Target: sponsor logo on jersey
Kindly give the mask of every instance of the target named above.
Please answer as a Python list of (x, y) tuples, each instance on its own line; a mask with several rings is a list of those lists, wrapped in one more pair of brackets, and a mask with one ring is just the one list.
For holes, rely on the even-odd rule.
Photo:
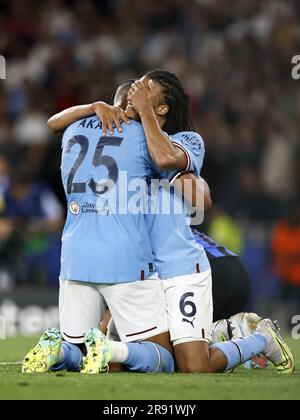
[(97, 204), (86, 202), (85, 201), (82, 205), (82, 213), (85, 214), (99, 214), (108, 216), (110, 213), (110, 209), (103, 204), (101, 200), (100, 201), (99, 199)]

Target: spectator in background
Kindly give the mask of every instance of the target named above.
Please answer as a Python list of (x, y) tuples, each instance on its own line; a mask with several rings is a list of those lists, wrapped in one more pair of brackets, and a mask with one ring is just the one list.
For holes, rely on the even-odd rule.
[(249, 222), (265, 222), (274, 223), (282, 215), (281, 205), (278, 199), (273, 197), (263, 189), (259, 181), (259, 177), (258, 170), (253, 165), (245, 164), (240, 169), (238, 173), (239, 177), (238, 193), (235, 198), (238, 201), (235, 201), (236, 208), (240, 214), (236, 214), (243, 220)]
[[(284, 302), (288, 303), (293, 311), (290, 315), (300, 314), (300, 200), (299, 198), (290, 205), (286, 219), (279, 221), (274, 230), (272, 241), (272, 248), (275, 271), (280, 277), (282, 281), (282, 295)], [(289, 322), (292, 321), (290, 317)]]
[(4, 197), (5, 193), (8, 188), (10, 183), (9, 174), (9, 163), (7, 158), (4, 153), (0, 154), (0, 290), (7, 290), (13, 286), (12, 281), (10, 281), (10, 277), (7, 268), (5, 266), (10, 258), (11, 248), (6, 246), (8, 241), (12, 234), (12, 226), (10, 222), (4, 219), (1, 215), (3, 215), (5, 208), (5, 201)]
[(40, 281), (57, 283), (59, 270), (59, 250), (60, 244), (58, 232), (60, 231), (63, 221), (63, 211), (60, 204), (52, 192), (44, 185), (34, 180), (33, 174), (25, 165), (12, 169), (11, 182), (9, 187), (4, 194), (4, 210), (0, 221), (2, 240), (1, 259), (2, 265), (6, 264), (13, 275), (18, 281), (25, 282)]
[(39, 145), (47, 142), (49, 134), (47, 127), (47, 115), (43, 114), (40, 109), (36, 104), (31, 104), (27, 110), (24, 114), (18, 121), (15, 127), (15, 136), (18, 142), (19, 143), (25, 145)]
[(0, 153), (0, 213), (2, 212), (3, 204), (3, 197), (6, 190), (8, 189), (10, 181), (9, 178), (9, 163), (7, 157), (3, 154)]
[(294, 193), (297, 187), (294, 167), (294, 156), (295, 152), (293, 147), (281, 133), (277, 133), (273, 131), (269, 133), (261, 162), (261, 184), (265, 191), (272, 197), (279, 199), (283, 202), (289, 200)]

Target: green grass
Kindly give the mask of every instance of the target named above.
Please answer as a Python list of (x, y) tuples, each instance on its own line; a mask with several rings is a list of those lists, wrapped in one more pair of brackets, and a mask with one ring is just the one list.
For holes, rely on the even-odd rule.
[[(300, 400), (300, 370), (296, 370), (295, 376), (286, 376), (278, 375), (272, 368), (262, 371), (255, 370), (249, 371), (242, 368), (238, 370), (233, 374), (219, 375), (153, 375), (124, 373), (100, 375), (96, 377), (88, 377), (77, 374), (64, 373), (27, 376), (20, 374), (20, 366), (0, 366), (0, 399), (100, 399), (114, 400), (118, 399), (135, 400), (145, 399), (150, 400), (219, 399), (227, 400), (238, 399), (271, 399), (275, 400), (292, 399)], [(36, 340), (25, 338), (17, 338), (0, 341), (0, 362), (11, 362), (21, 360), (25, 353), (34, 345)], [(290, 341), (296, 357), (297, 365), (300, 369), (300, 341)]]

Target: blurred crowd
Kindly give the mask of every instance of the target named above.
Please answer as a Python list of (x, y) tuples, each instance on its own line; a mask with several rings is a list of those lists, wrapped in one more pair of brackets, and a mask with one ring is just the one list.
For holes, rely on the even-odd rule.
[[(195, 129), (205, 138), (207, 151), (204, 174), (212, 189), (215, 208), (208, 216), (205, 228), (238, 251), (245, 253), (251, 268), (257, 264), (256, 252), (263, 246), (265, 259), (260, 268), (260, 276), (266, 262), (288, 287), (300, 289), (300, 239), (292, 246), (287, 246), (299, 231), (300, 140), (300, 84), (291, 77), (291, 58), (300, 52), (300, 3), (296, 0), (151, 0), (144, 2), (137, 0), (47, 0), (36, 1), (0, 0), (0, 53), (7, 58), (7, 80), (0, 83), (0, 182), (2, 219), (0, 223), (1, 259), (2, 264), (11, 259), (25, 262), (18, 256), (25, 253), (35, 268), (40, 266), (41, 258), (53, 267), (63, 215), (62, 205), (64, 201), (59, 172), (60, 142), (47, 131), (46, 121), (50, 115), (75, 104), (92, 102), (100, 99), (110, 101), (113, 89), (124, 80), (142, 75), (147, 70), (161, 67), (174, 72), (181, 78), (191, 98), (191, 109)], [(292, 280), (286, 270), (287, 261), (294, 266)], [(21, 269), (18, 277), (33, 276)], [(55, 282), (56, 271), (47, 274)], [(254, 270), (253, 277), (259, 276)]]

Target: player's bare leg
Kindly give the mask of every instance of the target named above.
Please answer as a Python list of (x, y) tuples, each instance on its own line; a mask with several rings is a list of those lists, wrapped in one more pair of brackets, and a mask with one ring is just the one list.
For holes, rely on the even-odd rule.
[(177, 366), (180, 372), (185, 373), (221, 373), (225, 371), (227, 367), (228, 363), (227, 359), (224, 354), (220, 351), (215, 349), (209, 349), (208, 343), (202, 342), (187, 342), (189, 343), (178, 344), (174, 349)]
[(172, 345), (170, 341), (170, 337), (169, 332), (168, 332), (158, 335), (146, 340), (143, 341), (147, 342), (151, 342), (159, 345), (163, 347), (167, 350), (168, 350), (172, 355), (174, 350)]

